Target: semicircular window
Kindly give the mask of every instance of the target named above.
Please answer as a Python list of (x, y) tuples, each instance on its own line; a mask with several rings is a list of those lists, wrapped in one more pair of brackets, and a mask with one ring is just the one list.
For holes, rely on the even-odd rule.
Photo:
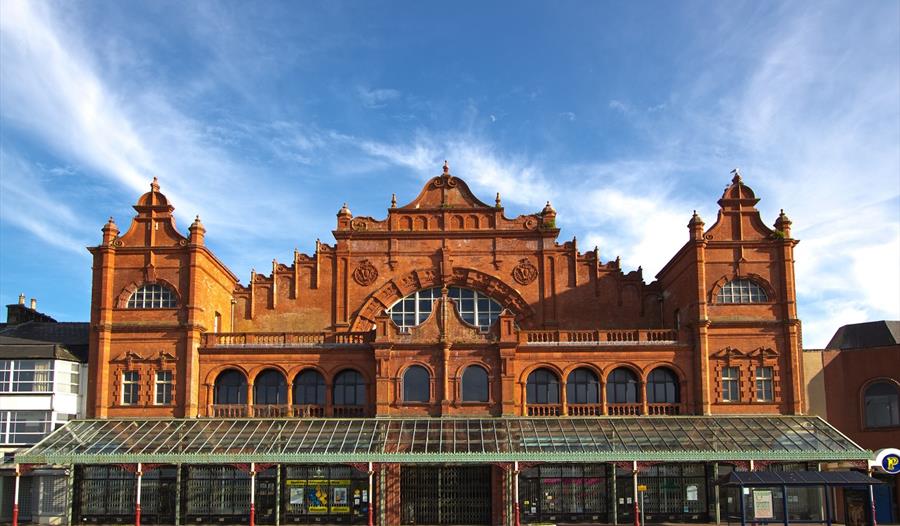
[(730, 281), (723, 286), (718, 294), (716, 303), (721, 304), (733, 304), (762, 303), (770, 301), (764, 289), (758, 284), (752, 280), (743, 278)]
[[(502, 310), (501, 304), (491, 298), (475, 290), (459, 287), (449, 287), (448, 292), (448, 297), (455, 301), (459, 314), (464, 321), (483, 330), (488, 329), (496, 320)], [(417, 291), (403, 298), (388, 308), (386, 312), (390, 315), (394, 323), (401, 328), (407, 328), (417, 326), (426, 320), (432, 312), (434, 302), (441, 297), (441, 291), (439, 287)]]
[(175, 293), (169, 287), (159, 284), (145, 284), (136, 290), (130, 297), (127, 303), (126, 307), (130, 309), (145, 309), (168, 308), (174, 308), (177, 306)]

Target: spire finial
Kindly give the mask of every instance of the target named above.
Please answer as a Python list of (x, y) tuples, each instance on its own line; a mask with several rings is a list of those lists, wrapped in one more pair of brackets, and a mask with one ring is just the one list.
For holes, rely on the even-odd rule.
[(395, 193), (392, 193), (391, 204), (391, 208), (396, 208), (397, 204), (396, 195)]
[(160, 188), (158, 182), (158, 177), (154, 176), (151, 183), (151, 191), (158, 192)]
[(445, 175), (449, 175), (449, 170), (450, 168), (447, 160), (445, 160), (443, 166), (443, 172)]
[(501, 203), (501, 197), (500, 192), (497, 192), (496, 195), (495, 201), (495, 205), (498, 209), (499, 208), (502, 206)]
[(732, 182), (736, 184), (741, 182), (741, 176), (739, 168), (734, 168), (730, 173), (734, 176)]

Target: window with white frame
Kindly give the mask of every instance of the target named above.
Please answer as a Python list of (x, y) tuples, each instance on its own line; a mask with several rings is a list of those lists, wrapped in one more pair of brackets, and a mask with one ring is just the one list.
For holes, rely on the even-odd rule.
[(172, 403), (173, 383), (173, 375), (172, 371), (157, 371), (155, 377), (155, 404), (160, 405), (167, 405)]
[(755, 377), (756, 385), (756, 400), (762, 402), (770, 402), (774, 400), (773, 379), (773, 368), (771, 367), (760, 366), (756, 368), (756, 373)]
[[(447, 296), (455, 302), (457, 310), (464, 321), (485, 330), (489, 328), (497, 318), (502, 310), (500, 304), (491, 298), (475, 290), (459, 287), (449, 287)], [(436, 287), (415, 292), (398, 301), (387, 310), (395, 324), (402, 328), (409, 328), (420, 324), (426, 320), (432, 311), (434, 302), (441, 297), (441, 289)]]
[(53, 391), (53, 383), (54, 373), (52, 360), (1, 360), (0, 365), (0, 392), (31, 392), (48, 393)]
[(743, 278), (730, 281), (724, 285), (718, 293), (716, 303), (721, 304), (737, 304), (760, 303), (769, 301), (768, 297), (764, 289), (758, 284), (752, 280)]
[(740, 401), (740, 373), (738, 367), (728, 366), (722, 368), (722, 401), (727, 402), (735, 402)]
[(80, 364), (75, 362), (57, 361), (56, 374), (56, 381), (58, 385), (58, 390), (64, 393), (79, 394), (80, 370)]
[(138, 403), (139, 385), (139, 373), (136, 371), (124, 371), (122, 374), (122, 405), (134, 405)]
[(50, 432), (51, 412), (47, 411), (0, 411), (0, 443), (7, 444), (35, 444)]
[(169, 287), (159, 284), (145, 284), (136, 290), (129, 299), (126, 306), (130, 309), (144, 309), (175, 308), (177, 305), (177, 299), (175, 294)]

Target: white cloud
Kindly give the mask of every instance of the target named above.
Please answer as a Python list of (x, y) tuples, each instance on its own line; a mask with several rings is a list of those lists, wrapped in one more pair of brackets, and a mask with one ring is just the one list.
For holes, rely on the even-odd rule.
[(365, 107), (372, 109), (376, 109), (385, 107), (389, 101), (399, 98), (401, 96), (401, 92), (395, 89), (385, 88), (370, 89), (365, 87), (359, 86), (357, 89), (357, 94)]

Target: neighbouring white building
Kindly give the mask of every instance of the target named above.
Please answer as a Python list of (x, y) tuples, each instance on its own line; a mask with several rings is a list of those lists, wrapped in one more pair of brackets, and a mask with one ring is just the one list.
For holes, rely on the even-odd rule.
[[(0, 467), (0, 523), (11, 520), (15, 480), (14, 461), (17, 452), (37, 443), (48, 434), (70, 420), (83, 417), (86, 386), (88, 323), (61, 323), (37, 311), (35, 301), (27, 308), (23, 294), (17, 304), (7, 305), (7, 322), (0, 325), (0, 451), (4, 455)], [(20, 476), (19, 521), (49, 524), (64, 524), (68, 522), (67, 505), (70, 488), (68, 471), (64, 469), (42, 468)]]

